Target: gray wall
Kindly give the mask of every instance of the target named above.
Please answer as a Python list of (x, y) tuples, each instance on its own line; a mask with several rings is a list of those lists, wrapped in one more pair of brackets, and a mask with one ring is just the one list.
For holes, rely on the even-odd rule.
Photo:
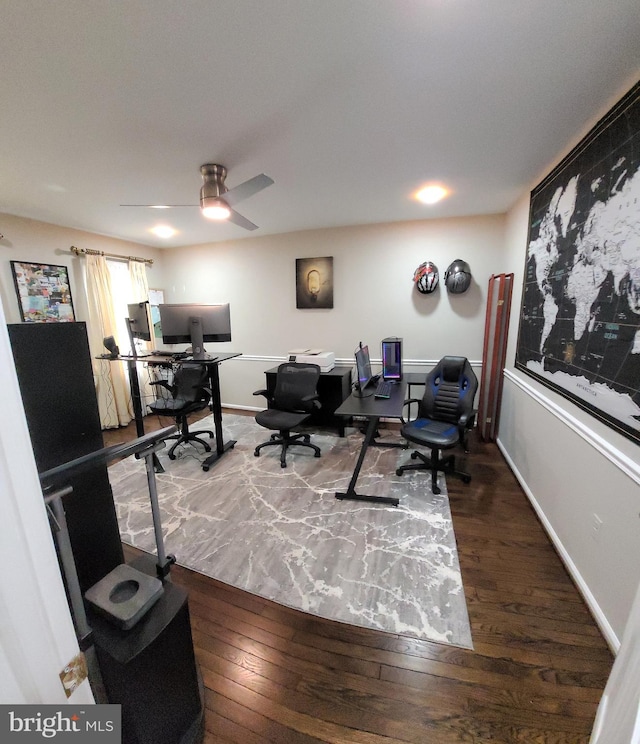
[[(445, 353), (468, 356), (480, 376), (488, 276), (503, 271), (504, 218), (498, 215), (471, 218), (339, 228), (246, 239), (225, 243), (185, 247), (167, 252), (162, 262), (166, 301), (231, 302), (233, 342), (217, 347), (242, 352), (243, 356), (221, 366), (223, 402), (246, 407), (259, 407), (260, 403), (251, 393), (264, 384), (263, 370), (284, 359), (290, 348), (313, 347), (334, 352), (338, 361), (353, 365), (353, 352), (359, 340), (368, 343), (375, 369), (380, 360), (380, 339), (392, 335), (402, 336), (407, 369), (426, 370)], [(334, 256), (334, 309), (295, 309), (295, 258)], [(464, 295), (448, 295), (442, 278), (449, 263), (458, 257), (469, 262), (475, 281)], [(440, 288), (432, 295), (422, 295), (413, 287), (413, 271), (425, 260), (434, 261), (441, 273)]]

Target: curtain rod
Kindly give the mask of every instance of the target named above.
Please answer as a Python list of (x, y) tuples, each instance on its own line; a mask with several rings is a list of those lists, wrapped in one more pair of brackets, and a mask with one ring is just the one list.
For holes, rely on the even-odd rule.
[(79, 248), (75, 246), (71, 246), (70, 251), (76, 255), (99, 255), (117, 259), (120, 260), (136, 261), (152, 265), (154, 260), (145, 258), (108, 253), (91, 249)]

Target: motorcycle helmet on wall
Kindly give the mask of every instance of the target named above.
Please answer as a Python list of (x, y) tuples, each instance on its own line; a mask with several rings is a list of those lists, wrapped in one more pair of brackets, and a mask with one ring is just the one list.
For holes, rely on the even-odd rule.
[(466, 292), (470, 285), (472, 277), (470, 267), (468, 263), (461, 259), (455, 259), (449, 266), (446, 271), (444, 280), (448, 291), (453, 294), (460, 294)]
[(433, 292), (437, 288), (439, 281), (439, 273), (437, 267), (432, 262), (428, 261), (423, 263), (415, 270), (413, 280), (419, 292), (423, 294), (428, 294)]

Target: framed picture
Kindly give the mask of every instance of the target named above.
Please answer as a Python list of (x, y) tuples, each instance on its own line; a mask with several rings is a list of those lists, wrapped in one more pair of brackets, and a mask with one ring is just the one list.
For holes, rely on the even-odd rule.
[(520, 321), (515, 363), (517, 368), (559, 393), (622, 434), (640, 444), (640, 210), (640, 82), (607, 113), (565, 159), (531, 193), (528, 238)]
[(27, 322), (71, 322), (75, 321), (74, 313), (67, 267), (54, 265), (15, 261), (11, 261), (11, 267), (21, 315), (22, 321)]
[(326, 309), (333, 308), (333, 257), (323, 257), (321, 258), (304, 258), (296, 259), (296, 308), (303, 309), (319, 308)]

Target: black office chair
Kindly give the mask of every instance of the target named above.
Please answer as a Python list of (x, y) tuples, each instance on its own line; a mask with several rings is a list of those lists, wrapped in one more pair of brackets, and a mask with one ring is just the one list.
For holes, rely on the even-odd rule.
[(432, 493), (438, 494), (442, 491), (437, 484), (438, 472), (455, 475), (468, 484), (472, 477), (467, 473), (456, 469), (454, 454), (442, 458), (441, 451), (461, 445), (467, 453), (467, 434), (474, 424), (476, 411), (473, 407), (478, 381), (467, 359), (463, 357), (444, 356), (427, 376), (425, 382), (425, 393), (421, 400), (413, 398), (405, 401), (405, 405), (417, 404), (417, 417), (402, 424), (401, 435), (410, 442), (430, 448), (430, 456), (417, 451), (412, 452), (411, 459), (418, 459), (422, 462), (404, 464), (395, 471), (399, 477), (407, 470), (430, 469)]
[(150, 411), (162, 416), (169, 416), (175, 418), (180, 433), (167, 438), (177, 440), (167, 452), (170, 459), (176, 459), (175, 451), (178, 446), (188, 442), (196, 442), (202, 445), (206, 452), (211, 452), (211, 446), (199, 436), (206, 434), (212, 439), (214, 435), (213, 431), (207, 430), (189, 431), (188, 422), (188, 416), (207, 407), (211, 398), (211, 391), (208, 385), (208, 376), (207, 369), (204, 365), (183, 363), (175, 372), (172, 383), (165, 380), (153, 381), (149, 384), (164, 388), (170, 392), (171, 397), (160, 397), (148, 406)]
[(281, 467), (286, 468), (286, 451), (293, 444), (313, 448), (316, 457), (320, 457), (321, 449), (310, 442), (310, 435), (301, 433), (292, 434), (292, 430), (303, 424), (320, 405), (317, 392), (317, 386), (321, 371), (319, 365), (289, 362), (279, 365), (276, 377), (275, 389), (271, 395), (267, 389), (255, 391), (253, 395), (262, 395), (268, 399), (269, 408), (256, 414), (255, 419), (259, 425), (272, 430), (277, 430), (279, 434), (272, 434), (270, 440), (257, 446), (253, 452), (257, 458), (264, 447), (276, 445), (281, 447)]

